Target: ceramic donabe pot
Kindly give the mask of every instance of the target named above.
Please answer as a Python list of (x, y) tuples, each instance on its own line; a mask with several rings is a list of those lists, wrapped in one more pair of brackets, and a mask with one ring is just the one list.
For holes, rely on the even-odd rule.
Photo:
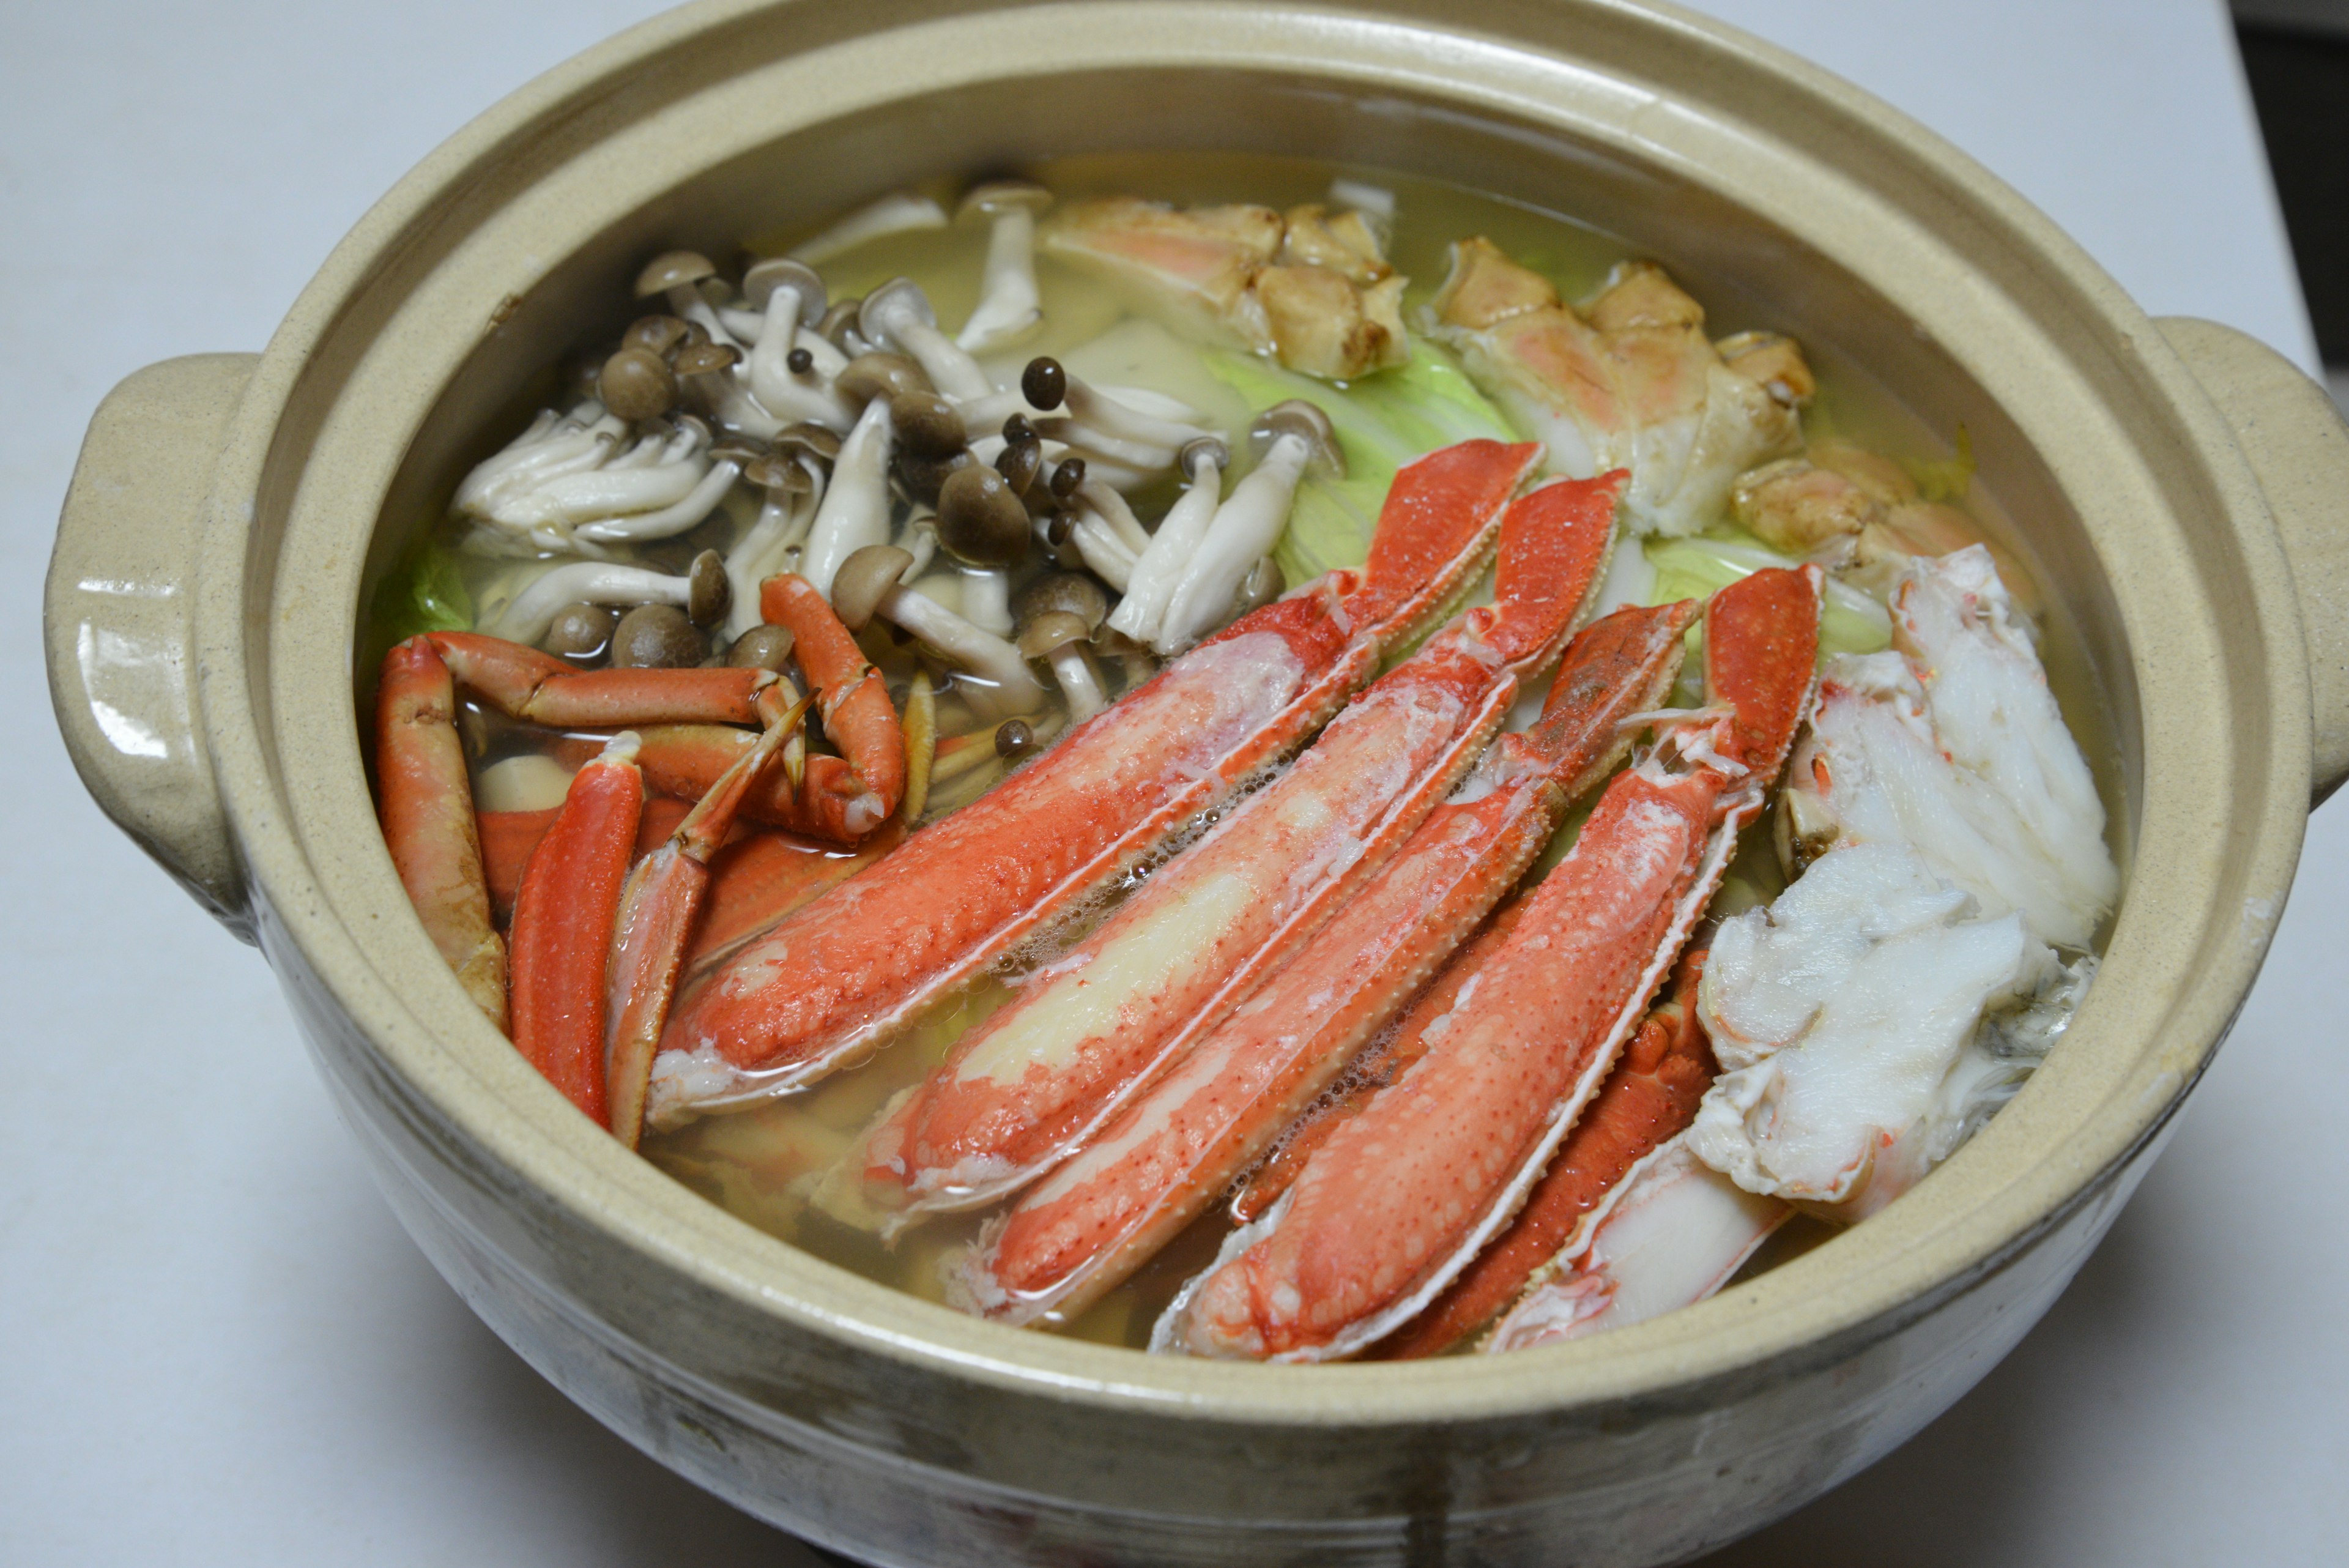
[[(67, 506), (48, 590), (49, 653), (60, 718), (84, 777), (109, 812), (218, 916), (262, 945), (385, 1189), (419, 1243), (497, 1332), (573, 1397), (660, 1460), (775, 1523), (879, 1563), (1651, 1563), (1692, 1553), (1781, 1514), (1868, 1463), (1945, 1407), (2017, 1340), (2062, 1289), (2140, 1177), (2251, 981), (2291, 879), (2308, 805), (2349, 769), (2349, 565), (2331, 499), (2349, 493), (2349, 444), (2319, 391), (2270, 352), (2219, 327), (2149, 320), (2023, 201), (1916, 126), (1823, 74), (1707, 23), (1605, 0), (1442, 5), (707, 5), (644, 26), (508, 99), (409, 175), (335, 253), (264, 354), (172, 361), (134, 376), (98, 411)], [(704, 1203), (576, 1115), (471, 1008), (410, 914), (375, 826), (352, 704), (356, 612), (411, 520), (452, 477), (481, 422), (624, 291), (643, 256), (678, 244), (727, 253), (746, 225), (802, 223), (907, 180), (1076, 151), (1174, 148), (1311, 153), (1451, 179), (1586, 217), (1699, 276), (1742, 289), (1817, 351), (1864, 368), (1941, 430), (1963, 423), (2022, 553), (2054, 592), (2056, 670), (2100, 687), (2112, 715), (2111, 791), (2127, 881), (2103, 974), (2053, 1060), (1985, 1131), (1909, 1197), (1830, 1243), (1714, 1301), (1623, 1332), (1513, 1357), (1288, 1369), (1162, 1358), (976, 1323), (816, 1262)]]

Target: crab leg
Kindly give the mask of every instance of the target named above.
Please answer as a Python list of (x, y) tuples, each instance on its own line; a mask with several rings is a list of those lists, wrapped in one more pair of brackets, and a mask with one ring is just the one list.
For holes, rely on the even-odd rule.
[(556, 821), (533, 854), (521, 883), (512, 931), (513, 1041), (523, 1055), (583, 1112), (599, 1123), (606, 1121), (605, 1044), (606, 968), (616, 915), (635, 846), (645, 794), (635, 759), (636, 738), (625, 731), (574, 775)]
[(759, 739), (694, 806), (666, 842), (636, 866), (626, 886), (612, 930), (609, 961), (610, 1035), (605, 1053), (609, 1127), (626, 1147), (636, 1147), (642, 1129), (645, 1092), (653, 1059), (694, 925), (710, 884), (709, 863), (724, 842), (750, 788), (761, 772), (774, 762), (816, 698), (805, 696), (785, 706), (769, 690), (761, 705), (768, 725)]
[(1318, 729), (1341, 700), (1371, 677), (1383, 655), (1457, 588), (1489, 550), (1503, 507), (1538, 455), (1538, 447), (1473, 441), (1429, 455), (1397, 474), (1364, 570), (1335, 572), (1247, 617), (1183, 657), (1014, 777), (807, 907), (689, 984), (664, 1040), (663, 1063), (676, 1059), (669, 1092), (656, 1064), (655, 1118), (794, 1089), (879, 1045), (923, 1007), (971, 980), (1139, 858), (1194, 815), (1225, 798)]
[(793, 634), (796, 659), (821, 701), (819, 722), (843, 755), (843, 767), (816, 766), (833, 760), (809, 757), (806, 776), (797, 794), (798, 819), (785, 824), (837, 842), (856, 843), (895, 812), (906, 788), (906, 748), (899, 720), (879, 671), (872, 667), (825, 598), (804, 577), (787, 573), (770, 577), (761, 586), (761, 611), (764, 620), (787, 627)]
[(386, 656), (378, 686), (377, 755), (383, 830), (396, 869), (429, 935), (470, 996), (502, 1031), (506, 1026), (506, 949), (492, 924), (489, 891), (462, 749), (455, 729), (454, 681), (449, 668), (429, 639), (419, 637), (396, 645)]
[(1606, 774), (1625, 748), (1621, 722), (1670, 688), (1693, 605), (1611, 616), (1578, 637), (1561, 678), (1582, 696), (1524, 735), (1506, 736), (1456, 796), (1437, 808), (1381, 872), (1211, 1035), (1149, 1087), (1086, 1148), (1018, 1203), (959, 1271), (959, 1293), (970, 1307), (1015, 1323), (1073, 1313), (1117, 1282), (1198, 1214), (1406, 1003), (1451, 950), (1470, 934), (1550, 837), (1571, 799)]
[(1742, 827), (1761, 807), (1810, 698), (1822, 574), (1811, 568), (1758, 573), (1714, 596), (1707, 638), (1708, 692), (1733, 716), (1677, 730), (1678, 766), (1660, 752), (1616, 777), (1566, 858), (1533, 895), (1516, 929), (1482, 965), (1421, 1061), (1327, 1139), (1270, 1215), (1232, 1236), (1217, 1263), (1185, 1291), (1157, 1327), (1153, 1347), (1225, 1356), (1313, 1361), (1353, 1355), (1416, 1316), (1516, 1212), (1613, 1061), (1713, 892)]
[(1485, 748), (1515, 699), (1517, 674), (1554, 658), (1605, 559), (1620, 474), (1543, 487), (1512, 504), (1504, 518), (1495, 606), (1471, 610), (1348, 706), (1293, 767), (1154, 877), (1098, 931), (1027, 982), (1018, 1001), (971, 1032), (873, 1136), (864, 1175), (880, 1201), (916, 1212), (979, 1207), (1025, 1185), (1081, 1145), (1143, 1079), (1212, 1027), (1401, 845)]
[[(476, 813), (476, 817), (492, 912), (501, 922), (510, 922), (522, 878), (531, 857), (560, 815), (559, 806), (543, 809)], [(640, 816), (635, 856), (639, 860), (666, 840), (690, 809), (689, 802), (649, 795)]]
[(1488, 1354), (1529, 1348), (1627, 1325), (1704, 1299), (1717, 1292), (1795, 1210), (1783, 1200), (1745, 1191), (1697, 1159), (1684, 1134), (1668, 1140), (1639, 1163), (1586, 1218), (1571, 1241), (1495, 1325), (1480, 1347)]
[(756, 669), (613, 669), (581, 671), (535, 649), (478, 633), (435, 632), (423, 634), (457, 681), (512, 717), (554, 728), (611, 728), (626, 725), (697, 721), (718, 723), (753, 724), (757, 693), (775, 679), (771, 672)]
[(1633, 1167), (1687, 1127), (1718, 1068), (1696, 1013), (1697, 981), (1704, 956), (1699, 950), (1682, 957), (1671, 995), (1650, 1012), (1510, 1226), (1408, 1328), (1373, 1349), (1373, 1359), (1410, 1359), (1439, 1355), (1480, 1332), (1558, 1253), (1589, 1213), (1620, 1186)]

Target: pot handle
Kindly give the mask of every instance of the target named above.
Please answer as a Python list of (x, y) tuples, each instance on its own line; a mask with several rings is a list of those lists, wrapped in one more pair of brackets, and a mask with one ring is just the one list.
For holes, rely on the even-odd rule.
[(64, 505), (46, 585), (44, 622), (50, 693), (68, 753), (87, 788), (109, 817), (238, 938), (254, 940), (243, 874), (230, 836), (200, 721), (191, 599), (204, 504), (229, 425), (259, 356), (214, 353), (172, 359), (137, 371), (111, 390), (92, 418)]
[(2311, 676), (2313, 712), (2312, 805), (2319, 804), (2349, 776), (2349, 431), (2325, 389), (2268, 346), (2232, 327), (2193, 317), (2163, 317), (2157, 324), (2226, 420), (2263, 492), (2280, 532), (2296, 590)]

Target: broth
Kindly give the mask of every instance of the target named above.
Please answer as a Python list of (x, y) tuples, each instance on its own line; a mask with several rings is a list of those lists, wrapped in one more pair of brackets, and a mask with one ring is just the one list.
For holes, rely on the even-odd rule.
[[(946, 1216), (910, 1230), (895, 1246), (811, 1203), (811, 1189), (885, 1105), (942, 1060), (957, 1038), (1011, 996), (1019, 964), (932, 1010), (893, 1044), (797, 1094), (646, 1135), (642, 1152), (674, 1178), (747, 1222), (843, 1268), (933, 1301), (945, 1300), (941, 1262), (979, 1234), (985, 1216)], [(1445, 274), (1445, 246), (1462, 235), (1486, 234), (1515, 259), (1547, 275), (1568, 301), (1589, 296), (1633, 248), (1570, 217), (1436, 182), (1304, 161), (1235, 155), (1154, 154), (1061, 159), (1024, 171), (1061, 198), (1123, 192), (1180, 203), (1250, 202), (1279, 208), (1329, 198), (1333, 180), (1355, 180), (1392, 192), (1395, 208), (1388, 256), (1410, 280), (1403, 317), (1413, 322)], [(1095, 383), (1143, 388), (1185, 401), (1229, 431), (1244, 428), (1252, 411), (1240, 394), (1165, 330), (1132, 315), (1105, 284), (1042, 255), (1037, 272), (1047, 311), (1040, 332), (987, 365), (999, 376), (1036, 354), (1053, 355)], [(1803, 340), (1820, 387), (1804, 419), (1807, 437), (1841, 436), (1921, 472), (1951, 472), (1952, 446), (1829, 342)], [(922, 286), (944, 322), (959, 322), (974, 305), (988, 235), (982, 223), (885, 235), (820, 265), (833, 298), (860, 294), (900, 275)], [(1231, 1226), (1219, 1203), (1130, 1279), (1058, 1329), (1088, 1339), (1138, 1347), (1180, 1285), (1212, 1258)], [(2077, 640), (2058, 607), (2034, 596), (2051, 679), (2064, 715), (2100, 779), (2115, 845), (2126, 843), (2111, 731)], [(600, 736), (562, 735), (515, 723), (468, 703), (474, 785), (492, 788), (487, 771), (520, 758), (544, 757), (567, 771)], [(724, 549), (750, 527), (758, 505), (740, 486), (713, 516), (688, 533), (628, 553), (673, 573), (704, 547)], [(1722, 916), (1772, 899), (1784, 887), (1765, 815), (1743, 842), (1713, 912)], [(499, 558), (460, 551), (451, 556), (483, 624), (546, 564), (543, 558)], [(1674, 277), (1706, 305), (1709, 336), (1774, 325), (1765, 306), (1703, 275)], [(2027, 540), (1982, 483), (1964, 488), (1961, 503), (1985, 535), (2028, 562)], [(870, 635), (864, 641), (901, 710), (918, 664), (912, 650)], [(925, 822), (968, 803), (1005, 772), (990, 763), (939, 785)], [(940, 734), (973, 725), (967, 677), (940, 680)], [(1820, 1232), (1796, 1226), (1748, 1266), (1767, 1267), (1817, 1242)], [(1133, 496), (1137, 514), (1154, 518), (1176, 493), (1172, 483)], [(753, 254), (776, 254), (802, 236), (750, 232), (745, 242)], [(952, 567), (940, 559), (924, 577), (934, 596), (953, 603)], [(364, 645), (379, 651), (398, 630), (380, 609)], [(1066, 728), (1058, 696), (1036, 727), (1046, 739)], [(540, 768), (532, 805), (545, 805), (555, 775)], [(1554, 864), (1579, 826), (1575, 818), (1540, 865)], [(512, 410), (512, 429), (524, 425), (535, 405)], [(1082, 929), (1063, 926), (1055, 940), (1071, 941)]]

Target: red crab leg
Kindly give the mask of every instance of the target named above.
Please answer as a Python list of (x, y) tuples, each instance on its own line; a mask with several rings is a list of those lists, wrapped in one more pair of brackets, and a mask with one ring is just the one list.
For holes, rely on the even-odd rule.
[(1567, 857), (1536, 890), (1516, 930), (1485, 961), (1420, 1062), (1326, 1140), (1267, 1220), (1235, 1233), (1215, 1267), (1187, 1288), (1160, 1324), (1154, 1345), (1225, 1356), (1314, 1361), (1355, 1354), (1414, 1317), (1513, 1216), (1605, 1075), (1718, 882), (1740, 828), (1758, 812), (1810, 699), (1821, 576), (1814, 568), (1758, 573), (1714, 596), (1707, 639), (1708, 692), (1737, 713), (1698, 741), (1680, 731), (1684, 773), (1652, 756), (1612, 782)]
[[(561, 813), (558, 806), (539, 810), (481, 812), (476, 815), (492, 909), (500, 922), (510, 923), (520, 884), (530, 857)], [(640, 819), (635, 857), (640, 859), (664, 842), (690, 809), (690, 802), (661, 797), (647, 797)]]
[(768, 724), (755, 746), (729, 769), (682, 820), (669, 838), (636, 867), (628, 878), (611, 932), (609, 961), (610, 1037), (605, 1054), (609, 1127), (626, 1147), (636, 1147), (642, 1130), (645, 1098), (650, 1069), (693, 927), (710, 882), (709, 864), (732, 828), (742, 802), (762, 771), (771, 764), (816, 699), (810, 695), (784, 707), (769, 695), (761, 701)]
[(1412, 1324), (1371, 1351), (1374, 1359), (1412, 1359), (1439, 1355), (1477, 1334), (1522, 1292), (1529, 1280), (1566, 1245), (1585, 1217), (1619, 1186), (1635, 1165), (1687, 1127), (1718, 1068), (1696, 1012), (1697, 984), (1704, 956), (1701, 949), (1682, 957), (1670, 998), (1650, 1012), (1510, 1226)]
[(1317, 928), (1406, 838), (1483, 751), (1516, 697), (1516, 673), (1554, 658), (1607, 554), (1620, 474), (1603, 480), (1547, 486), (1514, 502), (1504, 518), (1495, 606), (1473, 609), (1356, 699), (1288, 771), (1157, 873), (1102, 928), (1024, 985), (1018, 1000), (970, 1032), (874, 1135), (866, 1169), (877, 1200), (918, 1211), (975, 1208), (1028, 1183), (1080, 1145), (1148, 1075), (1182, 1054)]
[(396, 869), (429, 936), (474, 1002), (501, 1031), (506, 1027), (506, 949), (492, 924), (489, 893), (462, 748), (454, 726), (455, 701), (451, 672), (427, 639), (412, 638), (389, 649), (382, 667), (378, 702), (377, 765), (383, 830)]
[(960, 1272), (961, 1293), (973, 1307), (1010, 1322), (1072, 1313), (1118, 1282), (1197, 1215), (1409, 1001), (1521, 874), (1555, 830), (1571, 799), (1604, 775), (1626, 748), (1622, 721), (1670, 688), (1694, 605), (1610, 616), (1576, 639), (1563, 676), (1585, 696), (1524, 735), (1505, 736), (1467, 786), (1435, 810), (1382, 870), (1218, 1028), (1140, 1096), (1086, 1148), (1022, 1199)]
[(821, 700), (821, 725), (849, 765), (844, 776), (812, 765), (798, 794), (799, 816), (783, 824), (839, 842), (856, 843), (896, 811), (906, 784), (906, 751), (899, 719), (879, 672), (867, 662), (853, 637), (813, 586), (793, 573), (766, 578), (760, 590), (762, 618), (792, 629), (796, 659)]
[(556, 821), (530, 859), (518, 894), (512, 932), (513, 1040), (524, 1056), (584, 1113), (602, 1124), (606, 1120), (605, 1070), (606, 966), (622, 887), (634, 849), (645, 793), (633, 758), (635, 737), (625, 732), (575, 774)]
[[(817, 753), (805, 757), (803, 775), (796, 785), (780, 769), (765, 774), (742, 805), (745, 818), (841, 845), (858, 844), (870, 835), (870, 828), (852, 834), (849, 824), (866, 819), (881, 798), (848, 758)], [(758, 740), (754, 732), (717, 722), (640, 725), (640, 762), (649, 791), (688, 801), (699, 799)]]
[[(851, 849), (781, 832), (757, 833), (727, 845), (710, 863), (711, 879), (706, 910), (686, 958), (688, 970), (719, 958), (770, 926), (778, 915), (798, 908), (896, 847), (905, 838), (902, 826), (891, 822)], [(761, 786), (753, 784), (753, 798)]]
[[(1460, 586), (1489, 550), (1503, 507), (1538, 455), (1538, 448), (1475, 441), (1436, 452), (1402, 470), (1390, 492), (1367, 573), (1336, 572), (1249, 616), (1167, 666), (1159, 675), (993, 790), (793, 915), (688, 986), (663, 1046), (733, 1073), (733, 1082), (675, 1105), (678, 1113), (795, 1088), (880, 1044), (922, 1008), (981, 973), (1017, 944), (1070, 910), (1198, 812), (1218, 802), (1308, 737), (1376, 668), (1383, 654)], [(1405, 586), (1380, 575), (1406, 567), (1418, 575)]]
[(553, 728), (614, 728), (625, 725), (696, 721), (751, 725), (757, 722), (754, 703), (759, 691), (775, 680), (771, 672), (755, 669), (612, 669), (584, 671), (528, 646), (477, 633), (437, 632), (425, 634), (457, 681), (510, 716)]

